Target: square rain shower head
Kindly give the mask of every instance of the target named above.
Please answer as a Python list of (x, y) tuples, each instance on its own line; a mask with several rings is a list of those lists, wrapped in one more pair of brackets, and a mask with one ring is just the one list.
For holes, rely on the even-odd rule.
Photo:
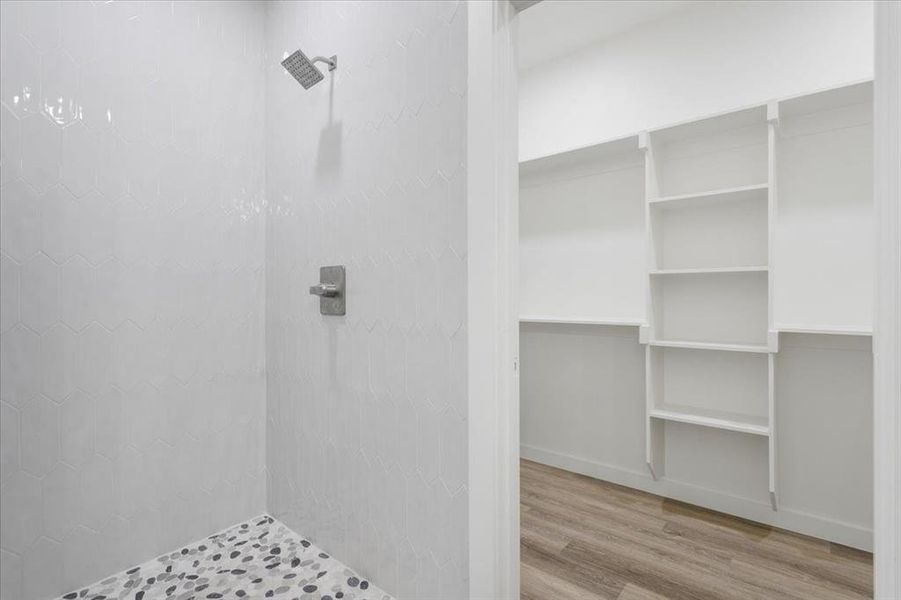
[(281, 62), (282, 66), (302, 85), (304, 89), (308, 89), (319, 82), (324, 78), (323, 74), (315, 67), (313, 63), (302, 51), (298, 49)]

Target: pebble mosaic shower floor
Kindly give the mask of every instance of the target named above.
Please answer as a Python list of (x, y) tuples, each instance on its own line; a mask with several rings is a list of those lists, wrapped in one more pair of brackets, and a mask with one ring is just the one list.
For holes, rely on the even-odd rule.
[(393, 600), (390, 596), (272, 517), (263, 515), (110, 577), (88, 587), (60, 596), (65, 600), (182, 600), (275, 598), (291, 600)]

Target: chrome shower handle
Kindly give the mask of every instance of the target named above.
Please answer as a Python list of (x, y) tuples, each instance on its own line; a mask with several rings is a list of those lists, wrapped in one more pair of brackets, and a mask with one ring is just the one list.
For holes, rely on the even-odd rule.
[(336, 297), (339, 295), (338, 286), (334, 284), (330, 284), (320, 283), (309, 288), (309, 294), (329, 298)]

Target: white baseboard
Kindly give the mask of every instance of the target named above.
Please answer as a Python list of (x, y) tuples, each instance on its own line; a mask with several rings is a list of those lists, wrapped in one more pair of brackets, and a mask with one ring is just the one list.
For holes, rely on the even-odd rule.
[(834, 542), (871, 552), (873, 548), (873, 532), (869, 529), (816, 515), (781, 508), (774, 512), (768, 503), (731, 495), (718, 491), (664, 478), (656, 482), (646, 473), (609, 465), (574, 456), (521, 444), (521, 458), (617, 484), (718, 511), (772, 526)]

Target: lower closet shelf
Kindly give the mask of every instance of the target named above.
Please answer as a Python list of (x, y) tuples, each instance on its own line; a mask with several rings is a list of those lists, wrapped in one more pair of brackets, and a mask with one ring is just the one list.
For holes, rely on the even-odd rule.
[(662, 407), (656, 407), (649, 410), (649, 416), (653, 418), (733, 431), (755, 435), (770, 436), (770, 430), (766, 417), (757, 417), (700, 408), (672, 405), (666, 405)]

